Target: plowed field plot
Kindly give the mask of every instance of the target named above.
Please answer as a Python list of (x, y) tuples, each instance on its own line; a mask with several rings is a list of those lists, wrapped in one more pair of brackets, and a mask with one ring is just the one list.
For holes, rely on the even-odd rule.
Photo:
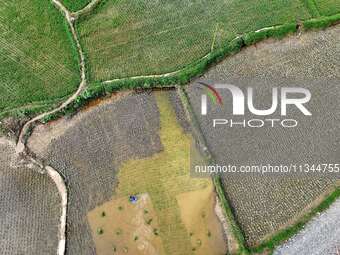
[(77, 27), (88, 59), (91, 80), (106, 80), (137, 75), (160, 74), (176, 70), (196, 60), (245, 32), (260, 29), (264, 27), (307, 19), (312, 17), (304, 1), (296, 0), (291, 1), (279, 0), (272, 1), (260, 0), (245, 0), (187, 1), (178, 0), (174, 1), (155, 1), (144, 0), (140, 1), (108, 1), (93, 14), (80, 21)]
[(62, 14), (54, 7), (50, 1), (30, 0), (10, 1), (0, 0), (0, 114), (8, 110), (15, 108), (26, 106), (31, 108), (39, 106), (44, 102), (48, 105), (51, 105), (60, 99), (72, 93), (77, 87), (79, 80), (77, 54), (75, 49), (72, 45), (72, 40)]
[[(212, 255), (225, 254), (224, 233), (214, 210), (216, 196), (208, 179), (194, 180), (189, 176), (189, 147), (191, 143), (191, 137), (176, 120), (184, 117), (178, 114), (183, 111), (178, 105), (174, 111), (171, 104), (179, 101), (172, 92), (156, 92), (151, 94), (146, 93), (118, 94), (110, 101), (106, 101), (95, 108), (89, 108), (72, 119), (59, 121), (47, 126), (38, 127), (30, 139), (29, 147), (63, 174), (67, 183), (70, 201), (68, 209), (68, 254), (111, 254), (114, 250), (119, 254), (172, 254), (207, 254), (207, 250), (213, 251)], [(136, 205), (128, 201), (130, 195), (136, 195), (138, 199)], [(188, 203), (201, 196), (205, 198), (204, 203)], [(45, 143), (49, 145), (46, 153)]]
[[(208, 146), (218, 164), (223, 165), (266, 165), (317, 163), (339, 163), (340, 148), (339, 143), (339, 128), (340, 123), (338, 115), (340, 111), (338, 100), (340, 93), (340, 71), (338, 64), (340, 53), (340, 27), (335, 27), (326, 31), (307, 33), (298, 38), (294, 37), (278, 42), (267, 42), (251, 47), (232, 57), (208, 71), (202, 78), (208, 81), (215, 81), (233, 84), (245, 91), (247, 87), (252, 87), (254, 91), (255, 105), (257, 109), (269, 109), (271, 101), (271, 88), (276, 87), (302, 87), (310, 90), (312, 97), (306, 108), (312, 112), (312, 116), (305, 116), (297, 109), (289, 111), (287, 116), (281, 117), (277, 110), (274, 115), (266, 116), (256, 116), (247, 111), (243, 117), (232, 115), (232, 97), (228, 90), (218, 89), (223, 101), (223, 106), (208, 101), (208, 112), (206, 116), (201, 115), (201, 98), (202, 90), (195, 81), (187, 89), (191, 103), (199, 120), (199, 124), (207, 140)], [(249, 244), (254, 245), (287, 224), (291, 223), (306, 209), (315, 204), (323, 193), (333, 187), (334, 181), (330, 176), (324, 177), (310, 175), (309, 178), (288, 175), (268, 176), (227, 175), (222, 178), (226, 194), (229, 199)], [(292, 118), (298, 120), (298, 126), (294, 128), (285, 128), (277, 125), (273, 128), (269, 125), (259, 128), (245, 127), (241, 124), (230, 126), (231, 118), (235, 122), (252, 119), (265, 119), (267, 118), (279, 119)], [(229, 120), (228, 124), (213, 127), (213, 119), (221, 118)]]
[(87, 212), (92, 209), (110, 199), (113, 194), (116, 183), (116, 173), (120, 165), (124, 160), (149, 156), (157, 152), (162, 148), (157, 132), (159, 128), (159, 120), (157, 107), (154, 98), (146, 93), (122, 98), (117, 98), (113, 101), (81, 113), (69, 121), (63, 120), (52, 125), (39, 127), (33, 135), (30, 144), (31, 148), (41, 157), (45, 158), (49, 164), (61, 172), (65, 179), (69, 191), (67, 247), (68, 254), (94, 254), (95, 246), (92, 240), (90, 228), (86, 219)]
[(18, 162), (14, 160), (15, 149), (15, 145), (7, 142), (0, 137), (0, 240), (1, 254), (6, 255), (20, 254), (35, 255), (56, 254), (58, 246), (58, 230), (59, 220), (61, 213), (61, 203), (58, 191), (55, 185), (49, 176), (38, 173), (36, 170), (22, 166), (18, 167), (13, 167)]

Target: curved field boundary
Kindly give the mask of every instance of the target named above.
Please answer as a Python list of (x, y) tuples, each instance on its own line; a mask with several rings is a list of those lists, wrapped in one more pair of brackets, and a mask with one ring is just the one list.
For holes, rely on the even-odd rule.
[[(65, 183), (63, 179), (59, 173), (54, 169), (53, 168), (48, 166), (44, 166), (43, 163), (40, 162), (27, 154), (25, 155), (26, 159), (30, 161), (26, 163), (35, 165), (38, 169), (39, 174), (45, 174), (47, 173), (48, 175), (53, 181), (56, 185), (61, 198), (62, 210), (62, 212), (60, 218), (60, 222), (59, 233), (58, 238), (59, 236), (57, 254), (60, 255), (64, 255), (65, 253), (65, 247), (66, 239), (65, 235), (66, 221), (67, 198), (67, 191)], [(15, 144), (11, 141), (7, 139), (3, 138), (0, 137), (0, 144), (7, 144), (11, 146), (15, 146)], [(15, 160), (21, 160), (21, 158)], [(29, 169), (31, 168), (30, 166)]]
[[(74, 18), (70, 12), (57, 0), (52, 0), (52, 2), (64, 15), (66, 19), (70, 29), (71, 33), (77, 48), (80, 60), (80, 73), (81, 81), (78, 88), (76, 92), (63, 103), (58, 107), (53, 110), (39, 115), (27, 122), (23, 127), (20, 133), (16, 147), (16, 153), (24, 153), (26, 149), (25, 142), (25, 136), (27, 136), (28, 132), (32, 130), (32, 125), (37, 121), (43, 118), (47, 115), (55, 113), (59, 111), (67, 106), (73, 102), (77, 97), (84, 89), (86, 85), (85, 59), (74, 25)], [(41, 169), (45, 170), (50, 177), (56, 185), (61, 198), (62, 213), (60, 217), (59, 235), (58, 238), (59, 239), (58, 244), (57, 255), (64, 255), (66, 248), (66, 234), (67, 200), (67, 190), (66, 185), (62, 177), (58, 171), (49, 166), (44, 166), (43, 164), (33, 157), (29, 156), (29, 154), (26, 150), (26, 156), (28, 156), (32, 162), (38, 165)]]
[(300, 218), (297, 222), (290, 226), (285, 228), (272, 236), (255, 247), (248, 248), (250, 252), (255, 254), (267, 251), (273, 252), (274, 248), (276, 247), (286, 240), (298, 233), (301, 229), (302, 230), (306, 223), (310, 221), (313, 217), (329, 208), (332, 203), (337, 200), (340, 196), (340, 188), (338, 184), (337, 187), (324, 198), (317, 206), (313, 208), (307, 213)]
[(33, 116), (39, 113), (47, 112), (49, 110), (53, 109), (56, 105), (60, 104), (64, 101), (67, 100), (68, 96), (60, 98), (51, 100), (38, 101), (27, 104), (23, 106), (15, 107), (17, 108), (10, 107), (3, 110), (0, 114), (0, 119), (2, 119), (8, 116), (20, 117), (25, 116)]
[(61, 198), (62, 213), (60, 217), (59, 237), (58, 250), (58, 255), (63, 255), (65, 254), (66, 244), (66, 223), (67, 203), (68, 199), (67, 198), (67, 189), (64, 181), (62, 177), (59, 173), (59, 172), (49, 166), (46, 166), (45, 169), (47, 173), (54, 182), (56, 185)]
[[(216, 192), (221, 202), (223, 211), (226, 217), (229, 231), (227, 232), (228, 246), (228, 254), (240, 254), (244, 255), (251, 254), (258, 254), (267, 253), (271, 254), (277, 246), (281, 244), (302, 230), (306, 223), (310, 221), (313, 217), (329, 208), (332, 203), (340, 197), (340, 182), (338, 181), (335, 187), (328, 192), (319, 204), (312, 208), (306, 213), (295, 221), (292, 225), (285, 227), (269, 237), (258, 245), (254, 247), (249, 247), (246, 242), (242, 231), (236, 219), (232, 208), (222, 185), (220, 176), (212, 176)], [(207, 161), (214, 162), (214, 159), (210, 152), (195, 115), (187, 95), (183, 88), (179, 86), (178, 91), (179, 95), (186, 112), (187, 117), (191, 120), (191, 126), (195, 137), (198, 141), (202, 150), (203, 150)]]
[(240, 50), (245, 46), (249, 46), (265, 39), (272, 38), (282, 38), (288, 34), (297, 32), (301, 25), (305, 31), (312, 29), (316, 29), (325, 28), (340, 22), (340, 13), (330, 16), (325, 16), (314, 18), (301, 22), (288, 23), (280, 25), (265, 27), (255, 31), (251, 31), (238, 36), (232, 40), (227, 42), (223, 47), (215, 49), (204, 56), (181, 69), (164, 74), (144, 75), (102, 81), (93, 83), (98, 84), (98, 83), (116, 85), (118, 90), (120, 87), (120, 83), (131, 81), (131, 83), (136, 83), (135, 87), (143, 87), (143, 82), (152, 81), (167, 85), (179, 83), (184, 84), (197, 75), (203, 73), (210, 64), (218, 62), (227, 56)]
[(104, 0), (92, 0), (91, 2), (82, 9), (72, 13), (72, 17), (73, 15), (76, 19), (83, 15), (90, 13), (93, 9), (97, 7), (97, 5), (98, 5)]
[[(74, 23), (81, 15), (89, 12), (95, 9), (104, 0), (94, 0), (81, 10), (77, 12), (73, 13), (66, 9), (66, 7), (57, 0), (51, 1), (62, 11), (68, 22), (80, 56), (81, 82), (77, 91), (70, 98), (57, 108), (49, 112), (39, 115), (28, 122), (24, 127), (23, 131), (20, 136), (19, 141), (22, 141), (26, 132), (33, 123), (40, 120), (44, 123), (69, 113), (73, 113), (88, 101), (112, 92), (125, 89), (164, 87), (173, 87), (178, 84), (186, 84), (193, 78), (204, 73), (209, 66), (222, 60), (227, 56), (239, 52), (243, 47), (251, 45), (268, 38), (282, 38), (288, 34), (297, 32), (301, 25), (304, 30), (325, 28), (340, 22), (340, 13), (332, 16), (324, 16), (304, 21), (301, 23), (289, 23), (281, 25), (267, 27), (238, 36), (221, 47), (210, 52), (198, 60), (179, 70), (163, 74), (145, 75), (115, 79), (98, 82), (94, 82), (91, 86), (84, 90), (86, 82), (85, 57), (75, 28)], [(20, 143), (19, 151), (23, 149)]]
[(78, 88), (76, 92), (63, 103), (59, 106), (53, 110), (39, 115), (35, 117), (26, 123), (23, 127), (20, 133), (16, 148), (17, 153), (23, 152), (25, 149), (25, 143), (24, 139), (26, 135), (32, 127), (35, 122), (43, 118), (48, 115), (56, 113), (66, 107), (74, 101), (80, 94), (84, 89), (87, 83), (86, 79), (85, 64), (85, 59), (78, 37), (74, 25), (74, 18), (68, 10), (57, 0), (52, 0), (52, 2), (64, 15), (67, 21), (78, 51), (79, 56), (80, 60), (80, 73), (81, 81)]

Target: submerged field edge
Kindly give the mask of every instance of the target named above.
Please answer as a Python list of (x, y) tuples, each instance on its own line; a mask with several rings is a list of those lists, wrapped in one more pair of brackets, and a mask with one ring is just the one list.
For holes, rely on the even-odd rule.
[[(227, 222), (228, 226), (231, 230), (226, 233), (228, 240), (236, 240), (236, 247), (234, 247), (232, 243), (228, 242), (228, 254), (240, 254), (244, 255), (249, 254), (244, 237), (243, 233), (239, 226), (239, 225), (234, 216), (234, 214), (229, 202), (224, 191), (221, 181), (220, 176), (213, 176), (212, 179), (216, 193), (221, 204), (223, 212), (226, 217)], [(211, 163), (215, 160), (209, 149), (205, 138), (203, 134), (197, 119), (187, 95), (186, 91), (181, 86), (177, 86), (177, 91), (188, 119), (189, 119), (191, 128), (195, 143), (199, 146), (200, 152), (204, 157), (207, 162)]]

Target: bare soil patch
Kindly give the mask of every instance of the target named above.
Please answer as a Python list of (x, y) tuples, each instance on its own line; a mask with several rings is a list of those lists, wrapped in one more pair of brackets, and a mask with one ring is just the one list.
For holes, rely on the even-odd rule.
[(209, 254), (210, 255), (222, 255), (226, 254), (226, 242), (221, 223), (217, 217), (215, 211), (216, 196), (212, 184), (201, 190), (192, 191), (180, 194), (177, 197), (178, 202), (182, 219), (188, 231), (191, 238), (191, 242), (196, 254), (203, 255)]
[(159, 221), (156, 214), (149, 196), (146, 194), (138, 194), (138, 201), (134, 204), (129, 201), (129, 197), (114, 198), (110, 201), (96, 208), (88, 213), (88, 217), (96, 247), (97, 253), (102, 255), (121, 254), (146, 255), (152, 255), (165, 254), (162, 245), (162, 241), (158, 235), (157, 231), (159, 228)]

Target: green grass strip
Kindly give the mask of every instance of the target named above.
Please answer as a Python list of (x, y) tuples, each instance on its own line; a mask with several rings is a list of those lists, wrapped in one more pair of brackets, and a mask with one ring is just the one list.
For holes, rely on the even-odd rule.
[(340, 21), (340, 13), (335, 15), (329, 16), (325, 16), (318, 18), (305, 21), (303, 23), (304, 30), (317, 29), (323, 29), (328, 27), (332, 25), (338, 24)]
[(214, 185), (220, 201), (222, 205), (224, 212), (230, 226), (231, 226), (232, 232), (238, 244), (238, 249), (236, 254), (242, 254), (244, 255), (249, 254), (244, 237), (244, 236), (234, 216), (234, 214), (230, 205), (227, 199), (222, 185), (221, 178), (220, 176), (214, 176), (213, 179)]

